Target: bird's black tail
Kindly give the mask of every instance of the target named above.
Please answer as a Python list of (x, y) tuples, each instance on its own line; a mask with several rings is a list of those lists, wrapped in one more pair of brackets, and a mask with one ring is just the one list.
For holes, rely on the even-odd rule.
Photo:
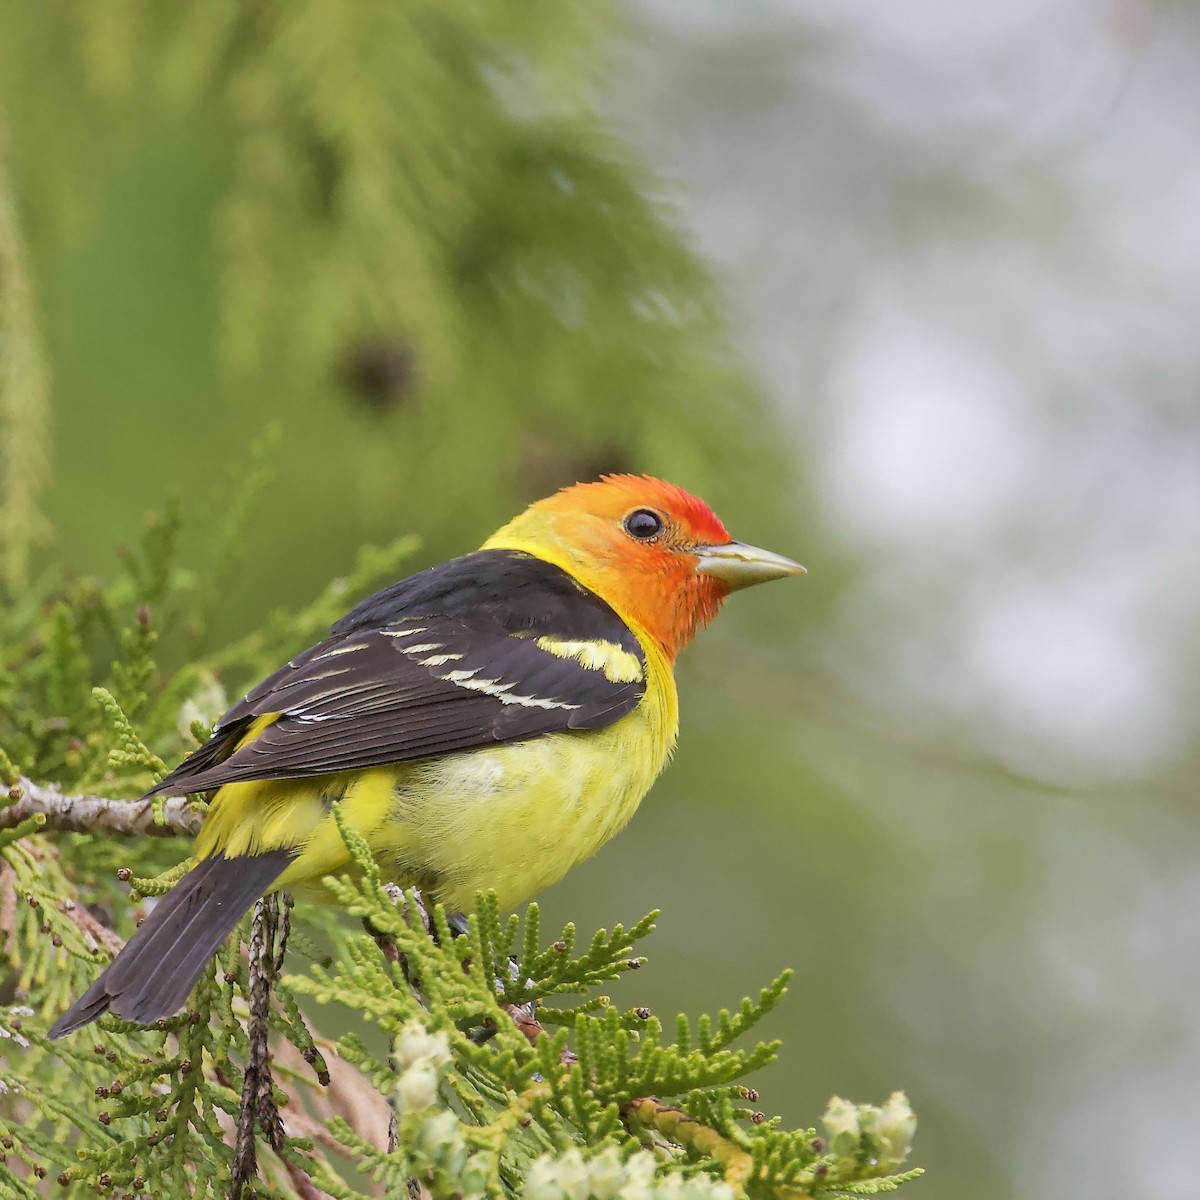
[(180, 1009), (204, 968), (249, 906), (267, 892), (294, 855), (295, 850), (281, 849), (257, 855), (226, 858), (218, 854), (202, 860), (162, 898), (115, 959), (85, 993), (50, 1029), (49, 1036), (57, 1039), (91, 1022), (107, 1011), (138, 1023), (151, 1023)]

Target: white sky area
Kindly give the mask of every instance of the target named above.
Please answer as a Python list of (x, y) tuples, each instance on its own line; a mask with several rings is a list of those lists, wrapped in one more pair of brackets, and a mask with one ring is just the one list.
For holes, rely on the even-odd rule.
[(865, 563), (829, 646), (829, 666), (856, 692), (944, 735), (946, 727), (1020, 771), (1061, 783), (1120, 784), (1170, 769), (1197, 742), (1196, 635), (1180, 636), (1200, 608), (1200, 39), (1196, 9), (1155, 9), (1134, 0), (992, 0), (966, 5), (940, 0), (852, 0), (727, 4), (662, 0), (646, 8), (688, 51), (641, 50), (641, 80), (659, 119), (637, 130), (659, 169), (678, 182), (688, 217), (733, 293), (747, 354), (791, 419), (806, 462), (815, 465), (828, 533)]

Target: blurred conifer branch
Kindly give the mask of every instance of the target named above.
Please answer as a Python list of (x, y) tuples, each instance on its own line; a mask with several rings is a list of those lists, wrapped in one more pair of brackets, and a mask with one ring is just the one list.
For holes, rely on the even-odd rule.
[[(23, 206), (52, 245), (93, 218), (114, 165), (129, 158), (130, 143), (175, 139), (217, 161), (220, 181), (208, 200), (215, 327), (214, 359), (273, 393), (323, 388), (406, 436), (379, 440), (363, 487), (392, 495), (375, 473), (437, 481), (453, 473), (472, 496), (533, 496), (601, 470), (654, 468), (704, 490), (736, 489), (739, 472), (788, 477), (787, 463), (760, 398), (732, 353), (707, 269), (680, 235), (666, 193), (627, 143), (607, 129), (595, 103), (616, 18), (609, 4), (450, 4), (433, 0), (185, 5), (162, 9), (67, 0), (53, 7), (9, 5), (0, 52), (0, 106), (23, 115), (12, 131), (14, 172)], [(491, 445), (462, 472), (462, 445)]]
[(6, 160), (7, 147), (0, 124), (0, 577), (13, 592), (26, 586), (33, 546), (48, 535), (50, 529), (38, 507), (38, 496), (49, 480), (49, 372), (36, 316), (31, 277)]

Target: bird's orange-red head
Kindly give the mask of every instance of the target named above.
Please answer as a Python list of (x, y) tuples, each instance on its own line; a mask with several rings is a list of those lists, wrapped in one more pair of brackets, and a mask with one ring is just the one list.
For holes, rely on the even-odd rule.
[(714, 618), (725, 596), (735, 588), (802, 571), (798, 563), (732, 540), (721, 521), (706, 503), (673, 484), (647, 476), (609, 475), (597, 482), (576, 484), (534, 504), (491, 537), (485, 546), (523, 550), (556, 563), (589, 589), (602, 597), (626, 620), (646, 632), (672, 660), (699, 628)]

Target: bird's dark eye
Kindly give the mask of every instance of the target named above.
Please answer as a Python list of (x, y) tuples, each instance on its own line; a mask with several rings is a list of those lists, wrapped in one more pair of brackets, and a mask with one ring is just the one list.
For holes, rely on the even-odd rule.
[(630, 535), (640, 540), (651, 540), (661, 533), (663, 526), (663, 522), (660, 516), (652, 510), (640, 509), (629, 514), (624, 521), (624, 527)]

